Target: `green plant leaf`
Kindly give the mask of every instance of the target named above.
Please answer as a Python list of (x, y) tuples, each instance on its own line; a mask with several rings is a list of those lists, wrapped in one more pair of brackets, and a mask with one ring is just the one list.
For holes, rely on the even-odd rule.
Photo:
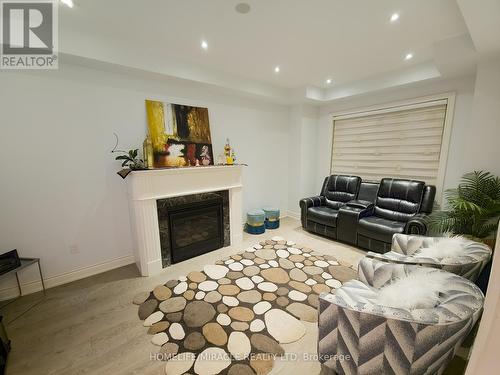
[(439, 232), (449, 232), (466, 235), (473, 237), (482, 238), (488, 236), (497, 229), (497, 224), (500, 217), (500, 178), (483, 171), (476, 171), (465, 174), (462, 178), (459, 185), (456, 189), (450, 189), (444, 192), (447, 210), (433, 212), (426, 221), (430, 228)]

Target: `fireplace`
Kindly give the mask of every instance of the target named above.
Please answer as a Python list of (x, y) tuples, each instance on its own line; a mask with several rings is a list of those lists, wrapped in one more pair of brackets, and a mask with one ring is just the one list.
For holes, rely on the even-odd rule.
[(242, 186), (242, 166), (214, 166), (200, 167), (170, 168), (140, 171), (133, 171), (126, 179), (129, 203), (134, 259), (142, 276), (149, 276), (161, 273), (163, 269), (172, 262), (169, 232), (168, 209), (181, 204), (185, 196), (213, 193), (222, 194), (223, 206), (224, 246), (241, 244), (243, 237)]
[(196, 194), (157, 200), (158, 220), (159, 225), (162, 262), (163, 267), (221, 248), (230, 244), (229, 201), (229, 194), (227, 190), (223, 191)]

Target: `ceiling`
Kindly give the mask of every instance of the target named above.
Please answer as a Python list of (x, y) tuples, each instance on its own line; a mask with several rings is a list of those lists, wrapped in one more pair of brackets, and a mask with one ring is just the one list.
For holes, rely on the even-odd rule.
[[(65, 53), (213, 84), (257, 88), (279, 95), (308, 87), (327, 90), (363, 81), (416, 69), (422, 65), (428, 72), (428, 66), (436, 57), (435, 44), (469, 34), (456, 0), (245, 0), (252, 8), (248, 14), (236, 13), (235, 6), (242, 1), (228, 0), (74, 0), (75, 8), (60, 7), (60, 50)], [(398, 21), (390, 22), (389, 18), (395, 11), (401, 15)], [(415, 55), (411, 61), (405, 61), (404, 57), (409, 51)], [(204, 50), (199, 46), (202, 40), (208, 41), (208, 50)], [(326, 78), (334, 79), (334, 85), (326, 85)], [(281, 70), (278, 75), (273, 70), (278, 64)]]

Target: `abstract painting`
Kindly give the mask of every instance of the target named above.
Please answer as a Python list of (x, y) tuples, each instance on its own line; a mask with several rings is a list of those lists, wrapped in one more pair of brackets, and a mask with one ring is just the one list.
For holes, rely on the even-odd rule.
[(146, 100), (146, 109), (147, 113), (149, 134), (153, 146), (154, 160), (154, 168), (174, 167), (205, 166), (214, 164), (210, 130), (208, 109), (200, 107), (160, 102), (158, 101)]

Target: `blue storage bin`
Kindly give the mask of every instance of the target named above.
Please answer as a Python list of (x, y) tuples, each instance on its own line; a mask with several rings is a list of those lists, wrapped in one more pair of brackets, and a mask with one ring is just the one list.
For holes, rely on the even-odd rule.
[(265, 224), (266, 218), (264, 210), (252, 210), (247, 213), (246, 231), (250, 234), (261, 234), (265, 232)]
[(275, 229), (279, 228), (280, 224), (280, 210), (276, 208), (270, 207), (267, 207), (262, 209), (265, 213), (265, 225), (266, 229)]

